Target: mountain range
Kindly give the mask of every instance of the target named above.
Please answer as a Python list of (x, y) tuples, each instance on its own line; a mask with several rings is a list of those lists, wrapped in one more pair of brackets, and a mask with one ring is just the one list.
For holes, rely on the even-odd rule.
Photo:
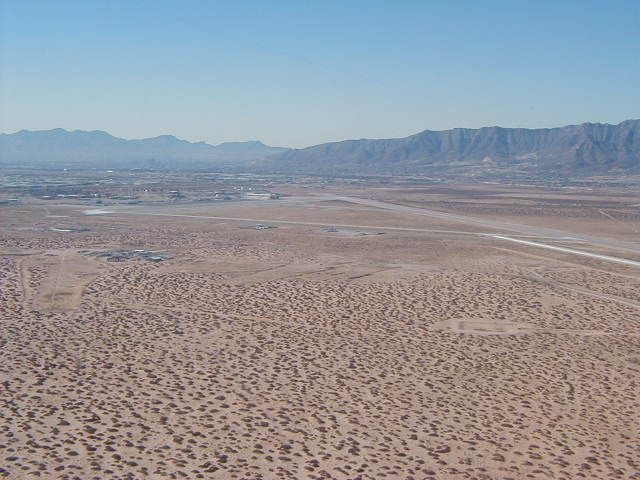
[(288, 150), (284, 148), (268, 146), (259, 141), (237, 142), (227, 142), (215, 146), (202, 142), (193, 143), (168, 135), (142, 139), (130, 140), (115, 137), (104, 131), (85, 131), (79, 130), (69, 131), (59, 128), (51, 130), (31, 131), (24, 130), (11, 134), (0, 134), (0, 166), (20, 166), (68, 168), (80, 167), (87, 168), (135, 168), (185, 170), (231, 167)]
[(477, 129), (458, 128), (444, 131), (425, 131), (403, 138), (374, 140), (364, 139), (328, 143), (297, 150), (288, 150), (258, 163), (268, 170), (328, 174), (408, 174), (457, 173), (463, 175), (490, 176), (518, 172), (522, 175), (551, 176), (576, 176), (611, 173), (629, 173), (640, 172), (640, 120), (628, 120), (616, 125), (587, 123), (548, 129), (535, 129), (488, 127)]
[(289, 173), (335, 175), (444, 175), (493, 179), (509, 177), (578, 177), (603, 174), (618, 175), (640, 173), (640, 120), (627, 120), (616, 125), (592, 123), (545, 129), (487, 127), (476, 129), (459, 128), (441, 131), (427, 130), (404, 138), (351, 140), (327, 143), (300, 149), (267, 146), (258, 141), (225, 143), (215, 146), (202, 142), (192, 143), (169, 135), (137, 140), (125, 140), (101, 131), (70, 131), (59, 129), (40, 131), (22, 131), (12, 134), (0, 134), (0, 166), (13, 166), (105, 168), (133, 168), (187, 170), (215, 169), (267, 173)]

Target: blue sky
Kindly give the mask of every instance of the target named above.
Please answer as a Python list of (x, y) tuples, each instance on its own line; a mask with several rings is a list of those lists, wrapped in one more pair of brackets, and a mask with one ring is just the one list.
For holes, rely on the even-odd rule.
[(186, 1), (58, 1), (0, 0), (0, 131), (56, 128), (102, 130), (130, 139), (170, 133), (189, 140), (216, 143), (232, 140), (260, 139), (266, 143), (296, 147), (349, 138), (406, 136), (421, 130), (489, 126), (549, 127), (588, 121), (617, 123), (640, 115), (640, 2), (635, 0), (477, 1)]

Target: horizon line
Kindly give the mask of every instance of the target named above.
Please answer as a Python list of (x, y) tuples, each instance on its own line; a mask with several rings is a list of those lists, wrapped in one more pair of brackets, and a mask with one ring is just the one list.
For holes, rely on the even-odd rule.
[(345, 138), (341, 140), (335, 140), (313, 144), (302, 147), (295, 147), (267, 144), (258, 139), (225, 141), (218, 143), (212, 143), (202, 140), (189, 140), (178, 137), (172, 134), (162, 134), (150, 137), (134, 138), (130, 138), (117, 136), (105, 130), (96, 129), (92, 130), (76, 129), (71, 130), (63, 127), (56, 127), (48, 129), (44, 129), (32, 130), (23, 128), (12, 133), (4, 132), (0, 132), (0, 135), (14, 135), (25, 132), (31, 133), (48, 132), (59, 130), (69, 133), (74, 133), (78, 132), (87, 133), (96, 133), (105, 134), (116, 139), (128, 141), (136, 141), (149, 140), (167, 137), (192, 144), (204, 144), (215, 147), (227, 144), (240, 143), (259, 143), (268, 147), (283, 148), (294, 150), (301, 150), (321, 145), (352, 141), (373, 140), (395, 140), (404, 139), (427, 132), (439, 133), (460, 130), (504, 129), (519, 130), (549, 130), (590, 125), (619, 126), (628, 122), (635, 122), (640, 121), (640, 118), (628, 118), (617, 123), (601, 122), (592, 122), (588, 121), (579, 123), (570, 124), (554, 127), (506, 127), (498, 125), (494, 125), (479, 127), (456, 127), (438, 130), (425, 129), (402, 137), (375, 137)]

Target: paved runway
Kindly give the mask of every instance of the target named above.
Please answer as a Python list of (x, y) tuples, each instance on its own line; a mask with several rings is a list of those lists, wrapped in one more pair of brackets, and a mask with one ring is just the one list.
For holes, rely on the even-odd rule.
[[(559, 230), (500, 221), (490, 220), (390, 203), (356, 197), (325, 195), (319, 195), (304, 198), (310, 200), (338, 200), (346, 202), (405, 213), (427, 216), (433, 218), (513, 232), (520, 235), (506, 235), (499, 233), (488, 233), (459, 230), (451, 230), (354, 224), (344, 224), (283, 220), (263, 218), (236, 217), (171, 213), (159, 211), (168, 208), (165, 206), (157, 207), (152, 210), (148, 207), (109, 207), (111, 210), (93, 211), (86, 211), (85, 214), (119, 214), (149, 216), (158, 216), (207, 220), (237, 221), (260, 224), (287, 225), (302, 225), (318, 227), (334, 227), (384, 231), (398, 231), (477, 236), (575, 255), (640, 268), (640, 261), (619, 257), (594, 253), (584, 250), (549, 244), (548, 241), (581, 241), (599, 247), (611, 248), (640, 254), (640, 245), (629, 242), (624, 242), (613, 239), (583, 235), (578, 235)], [(180, 208), (193, 208), (193, 205), (181, 205)], [(176, 206), (170, 206), (174, 212)], [(524, 239), (531, 238), (537, 241)]]

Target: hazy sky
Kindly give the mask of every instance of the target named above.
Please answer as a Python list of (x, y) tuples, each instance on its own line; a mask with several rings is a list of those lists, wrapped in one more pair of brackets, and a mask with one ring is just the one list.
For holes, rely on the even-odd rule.
[(125, 138), (138, 138), (169, 133), (189, 140), (216, 143), (231, 140), (259, 139), (273, 145), (301, 146), (348, 138), (405, 136), (421, 130), (494, 125), (531, 127), (556, 126), (587, 121), (615, 123), (640, 116), (640, 1), (590, 0), (428, 1), (228, 1), (56, 1), (0, 0), (0, 131), (11, 132), (23, 129), (100, 129)]

